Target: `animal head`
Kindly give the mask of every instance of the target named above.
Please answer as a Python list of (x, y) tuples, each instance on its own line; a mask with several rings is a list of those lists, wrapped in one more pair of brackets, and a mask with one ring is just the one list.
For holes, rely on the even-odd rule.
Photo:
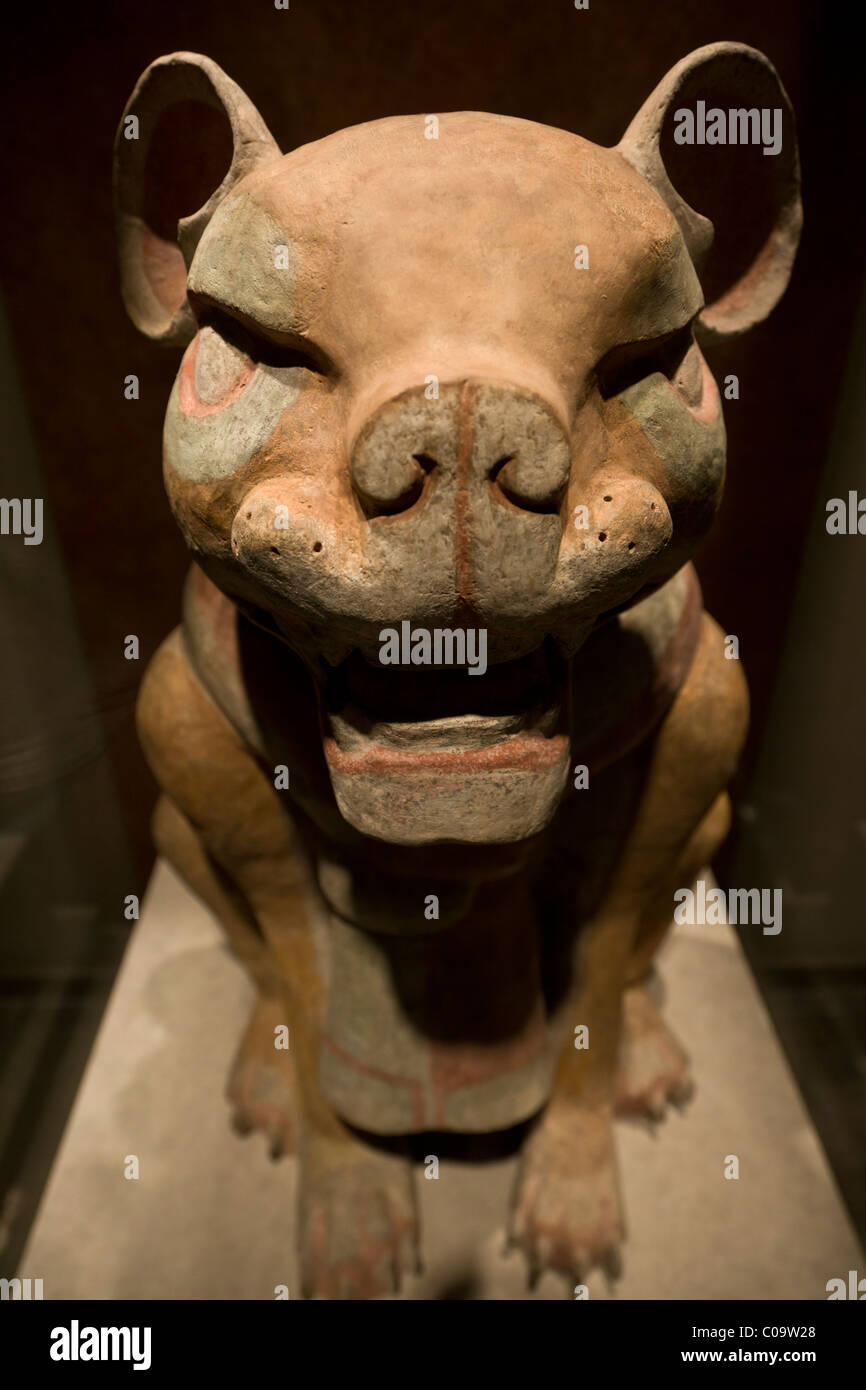
[[(714, 517), (724, 480), (725, 438), (719, 394), (699, 344), (742, 332), (767, 315), (787, 285), (800, 229), (798, 160), (790, 105), (772, 65), (752, 48), (726, 42), (698, 50), (672, 69), (612, 149), (526, 120), (469, 112), (389, 118), (350, 128), (283, 155), (244, 93), (208, 58), (181, 52), (152, 63), (136, 86), (117, 134), (115, 181), (124, 299), (135, 325), (155, 340), (186, 348), (169, 402), (164, 431), (164, 475), (172, 509), (195, 559), (215, 584), (305, 660), (320, 693), (325, 754), (340, 811), (355, 828), (387, 840), (520, 841), (551, 819), (570, 766), (563, 688), (572, 659), (600, 623), (657, 590), (685, 564)], [(673, 189), (662, 156), (664, 123), (710, 94), (748, 136), (762, 111), (780, 113), (780, 149), (764, 158), (769, 219), (752, 264), (707, 305), (700, 280), (714, 228)], [(164, 174), (159, 154), (173, 133), (218, 121), (228, 168), (199, 209), (176, 220), (186, 192)], [(708, 162), (710, 147), (680, 152)]]

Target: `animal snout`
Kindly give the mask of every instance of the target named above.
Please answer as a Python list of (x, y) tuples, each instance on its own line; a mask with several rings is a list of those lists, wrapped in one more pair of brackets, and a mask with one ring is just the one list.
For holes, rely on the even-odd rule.
[(431, 400), (428, 387), (413, 389), (384, 403), (363, 426), (352, 449), (349, 466), (352, 485), (369, 519), (404, 513), (418, 505), (432, 488), (450, 490), (458, 504), (477, 494), (480, 487), (490, 488), (496, 500), (510, 507), (534, 512), (558, 510), (569, 475), (571, 456), (568, 437), (551, 406), (534, 394), (514, 386), (470, 381), (437, 389)]

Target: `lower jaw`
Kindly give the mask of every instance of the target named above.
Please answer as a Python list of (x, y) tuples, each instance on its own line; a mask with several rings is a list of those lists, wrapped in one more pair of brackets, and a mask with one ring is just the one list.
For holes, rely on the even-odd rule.
[(569, 740), (564, 732), (546, 737), (524, 732), (484, 748), (449, 750), (396, 749), (371, 741), (350, 752), (341, 749), (329, 733), (322, 742), (337, 804), (344, 819), (360, 833), (393, 844), (413, 846), (444, 842), (480, 845), (512, 844), (532, 837), (544, 829), (554, 814), (567, 780), (570, 760)]

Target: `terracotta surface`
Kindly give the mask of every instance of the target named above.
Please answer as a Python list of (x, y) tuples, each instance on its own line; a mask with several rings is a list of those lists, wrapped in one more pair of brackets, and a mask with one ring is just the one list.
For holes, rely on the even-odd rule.
[[(150, 66), (129, 101), (139, 139), (117, 133), (116, 188), (125, 303), (135, 323), (155, 340), (188, 345), (166, 416), (163, 465), (171, 506), (194, 557), (182, 623), (150, 664), (138, 704), (141, 742), (164, 793), (155, 821), (158, 846), (215, 913), (259, 990), (230, 1084), (239, 1127), (264, 1130), (274, 1151), (297, 1148), (302, 1285), (312, 1296), (363, 1297), (384, 1293), (416, 1260), (415, 1201), (404, 1136), (437, 1129), (486, 1132), (532, 1119), (513, 1198), (510, 1233), (530, 1265), (580, 1278), (595, 1266), (616, 1270), (623, 1228), (612, 1128), (613, 1108), (655, 1115), (690, 1094), (688, 1062), (643, 985), (679, 887), (687, 886), (727, 832), (726, 787), (746, 733), (746, 683), (702, 605), (688, 557), (711, 523), (722, 489), (725, 452), (721, 402), (698, 341), (741, 332), (769, 312), (785, 288), (799, 234), (798, 167), (790, 105), (767, 59), (738, 44), (702, 48), (672, 70), (611, 151), (533, 122), (469, 112), (413, 117), (374, 121), (281, 156), (249, 101), (213, 62), (179, 53)], [(751, 267), (707, 306), (698, 278), (713, 229), (673, 191), (658, 150), (666, 115), (704, 94), (721, 106), (779, 108), (783, 149), (766, 163), (774, 221)], [(223, 114), (232, 154), (215, 193), (168, 238), (155, 147), (203, 108)], [(407, 631), (483, 642), (484, 665), (384, 664), (384, 634)], [(305, 907), (312, 887), (328, 907), (324, 929)]]

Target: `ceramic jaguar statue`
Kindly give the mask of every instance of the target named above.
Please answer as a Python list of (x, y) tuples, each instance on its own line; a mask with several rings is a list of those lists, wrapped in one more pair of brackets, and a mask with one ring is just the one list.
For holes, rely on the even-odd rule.
[[(534, 1273), (550, 1269), (579, 1281), (595, 1266), (616, 1273), (624, 1229), (614, 1138), (615, 1114), (659, 1116), (691, 1092), (688, 1057), (661, 1017), (646, 984), (680, 887), (693, 883), (728, 831), (727, 789), (748, 725), (745, 678), (703, 605), (691, 558), (721, 502), (726, 446), (720, 395), (701, 348), (763, 320), (786, 289), (801, 225), (798, 164), (791, 106), (771, 64), (751, 47), (722, 42), (698, 50), (672, 68), (612, 149), (527, 120), (473, 111), (376, 119), (282, 154), (251, 102), (212, 60), (187, 52), (158, 59), (139, 80), (117, 132), (115, 182), (123, 297), (135, 325), (155, 341), (185, 349), (164, 420), (164, 478), (171, 508), (192, 556), (181, 623), (150, 660), (137, 707), (141, 742), (162, 793), (155, 814), (156, 846), (213, 912), (256, 987), (254, 1007), (228, 1085), (237, 1128), (263, 1132), (274, 1156), (294, 1151), (299, 1165), (297, 1235), (306, 1296), (361, 1299), (391, 1293), (419, 1260), (411, 1135), (525, 1130), (507, 1230)], [(772, 223), (751, 265), (708, 304), (701, 283), (714, 227), (673, 188), (662, 154), (666, 129), (686, 157), (713, 158), (711, 130), (761, 137), (761, 112), (773, 112), (763, 162)], [(173, 125), (224, 130), (227, 154), (205, 203), (177, 219), (161, 157)]]

